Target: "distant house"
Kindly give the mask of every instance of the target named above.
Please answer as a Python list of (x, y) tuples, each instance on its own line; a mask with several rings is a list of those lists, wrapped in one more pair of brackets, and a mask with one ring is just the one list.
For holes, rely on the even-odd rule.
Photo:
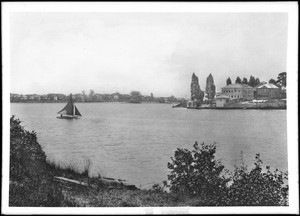
[(21, 101), (23, 101), (28, 100), (28, 96), (26, 95), (21, 95)]
[(47, 94), (47, 97), (52, 101), (57, 101), (58, 99), (58, 98), (57, 94), (55, 94), (49, 93), (51, 94)]
[(74, 95), (76, 101), (79, 102), (84, 102), (85, 100), (84, 101), (84, 96), (81, 94), (79, 93)]
[(106, 102), (110, 101), (114, 98), (109, 94), (103, 94), (103, 100)]
[(117, 92), (118, 93), (114, 93), (111, 95), (114, 101), (119, 101), (120, 97), (120, 94)]
[(34, 100), (34, 95), (32, 94), (28, 94), (26, 95), (25, 95), (28, 101), (29, 100)]
[(52, 101), (62, 101), (67, 99), (67, 96), (63, 94), (59, 94), (49, 93), (51, 94), (47, 94), (48, 99)]
[(190, 100), (188, 100), (187, 103), (187, 108), (190, 108), (195, 106), (194, 103), (194, 101)]
[(24, 95), (26, 96), (26, 100), (30, 100), (33, 101), (37, 100), (41, 100), (41, 96), (36, 94), (26, 94), (28, 95)]
[(286, 91), (287, 91), (286, 87), (282, 86), (280, 89), (280, 98), (286, 98)]
[(234, 83), (236, 84), (230, 84), (222, 88), (222, 93), (230, 98), (230, 100), (235, 100), (233, 99), (240, 100), (253, 100), (254, 98), (254, 96), (255, 88), (252, 87), (248, 85), (244, 84)]
[(224, 107), (224, 105), (230, 101), (230, 97), (226, 95), (218, 95), (215, 97), (216, 107)]
[(39, 95), (34, 95), (34, 100), (41, 100), (41, 96)]
[(43, 101), (47, 101), (51, 99), (46, 95), (41, 95), (41, 100)]
[(256, 86), (256, 98), (259, 99), (273, 99), (280, 98), (280, 88), (277, 86), (271, 83), (264, 83), (264, 84)]
[(103, 98), (101, 94), (96, 93), (96, 94), (93, 95), (93, 101), (98, 102), (104, 101), (103, 100)]
[(57, 99), (60, 100), (66, 100), (67, 98), (67, 96), (63, 94), (57, 94)]
[(12, 94), (11, 92), (10, 97), (10, 102), (20, 102), (21, 101), (21, 97), (23, 96), (16, 94)]

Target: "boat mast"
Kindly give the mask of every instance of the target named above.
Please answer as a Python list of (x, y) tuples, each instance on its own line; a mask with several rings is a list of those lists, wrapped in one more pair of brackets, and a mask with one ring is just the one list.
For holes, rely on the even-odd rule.
[(72, 100), (73, 104), (72, 102), (73, 108), (73, 116), (75, 116), (75, 107), (74, 102), (72, 97)]

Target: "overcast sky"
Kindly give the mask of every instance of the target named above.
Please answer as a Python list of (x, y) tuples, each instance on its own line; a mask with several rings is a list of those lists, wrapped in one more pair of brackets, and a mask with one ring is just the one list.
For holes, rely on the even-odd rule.
[(163, 96), (190, 97), (190, 89), (191, 77), (193, 72), (199, 77), (200, 87), (204, 91), (207, 76), (212, 73), (218, 91), (225, 85), (228, 75), (234, 82), (237, 76), (248, 78), (252, 75), (266, 81), (277, 77), (278, 73), (286, 71), (287, 37), (287, 24), (288, 18), (286, 13), (22, 13), (11, 13), (10, 25), (11, 79), (11, 93), (19, 93), (26, 94), (35, 93), (39, 94), (56, 93), (78, 93), (84, 90), (88, 93), (91, 88), (97, 93), (129, 93), (133, 90), (137, 90), (146, 95)]

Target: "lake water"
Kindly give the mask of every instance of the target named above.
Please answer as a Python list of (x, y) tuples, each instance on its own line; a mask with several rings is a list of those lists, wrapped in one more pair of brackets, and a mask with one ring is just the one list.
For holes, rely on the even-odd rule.
[(240, 156), (242, 150), (245, 163), (251, 167), (254, 162), (255, 154), (260, 153), (265, 166), (270, 164), (272, 168), (287, 171), (287, 127), (286, 110), (195, 110), (180, 108), (172, 109), (172, 104), (139, 104), (105, 103), (80, 103), (76, 104), (83, 117), (75, 120), (56, 119), (57, 113), (66, 105), (61, 103), (51, 103), (47, 104), (39, 103), (31, 104), (11, 103), (11, 115), (15, 115), (20, 119), (27, 130), (33, 130), (37, 132), (38, 141), (42, 146), (48, 158), (62, 164), (73, 164), (82, 170), (87, 159), (91, 161), (91, 171), (92, 175), (100, 174), (107, 177), (120, 178), (139, 187), (148, 188), (155, 183), (160, 183), (167, 178), (168, 173), (167, 164), (177, 148), (185, 148), (192, 149), (195, 141), (209, 143), (216, 142), (217, 149), (216, 158), (221, 160), (227, 169), (232, 171), (235, 165), (240, 165)]

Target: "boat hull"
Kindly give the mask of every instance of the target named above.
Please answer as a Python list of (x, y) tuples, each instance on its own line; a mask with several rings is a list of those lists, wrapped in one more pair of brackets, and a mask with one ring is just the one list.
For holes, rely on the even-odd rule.
[(56, 118), (63, 119), (77, 119), (80, 117), (78, 116), (65, 115), (63, 116), (59, 116)]

